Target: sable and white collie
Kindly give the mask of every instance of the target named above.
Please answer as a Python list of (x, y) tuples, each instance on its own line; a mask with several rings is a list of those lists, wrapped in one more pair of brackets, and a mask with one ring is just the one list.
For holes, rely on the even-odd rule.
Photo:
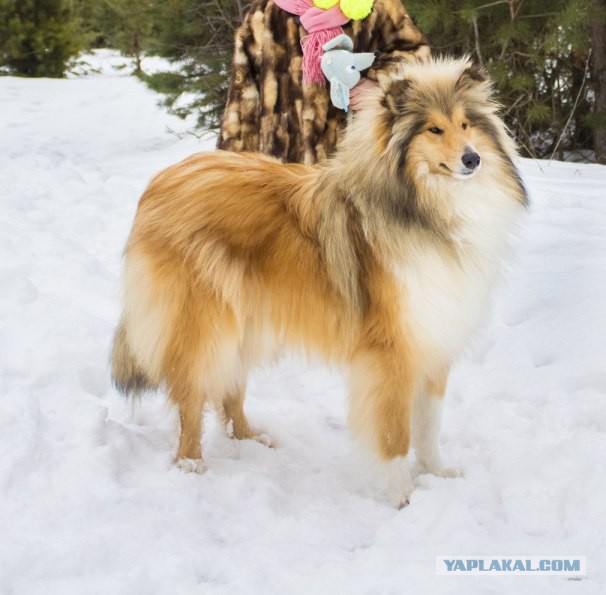
[(410, 447), (416, 448), (416, 470), (450, 477), (457, 472), (443, 467), (438, 444), (441, 408), (449, 368), (485, 314), (490, 289), (502, 266), (511, 225), (527, 205), (527, 195), (513, 162), (516, 152), (491, 98), (492, 86), (485, 72), (465, 60), (439, 59), (407, 66), (376, 90), (368, 108), (358, 113), (344, 134), (334, 158), (314, 166), (284, 164), (264, 155), (222, 152), (198, 153), (156, 175), (142, 196), (125, 252), (123, 315), (116, 332), (112, 357), (113, 378), (118, 389), (129, 394), (163, 385), (179, 411), (181, 430), (176, 464), (198, 473), (205, 468), (200, 450), (204, 405), (214, 406), (235, 438), (269, 441), (250, 429), (243, 408), (248, 370), (287, 346), (302, 349), (348, 367), (351, 393), (350, 421), (353, 432), (364, 440), (385, 468), (388, 488), (395, 505), (406, 506), (413, 488)]

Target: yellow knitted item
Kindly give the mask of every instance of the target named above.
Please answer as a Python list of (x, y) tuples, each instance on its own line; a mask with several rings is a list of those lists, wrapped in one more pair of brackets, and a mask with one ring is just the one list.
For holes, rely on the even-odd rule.
[[(353, 20), (361, 20), (367, 17), (372, 10), (374, 0), (340, 0), (340, 8), (344, 15)], [(331, 8), (339, 2), (339, 0), (313, 0), (314, 6), (326, 10)]]
[(338, 0), (313, 0), (313, 4), (318, 8), (326, 10), (333, 7), (335, 5), (340, 1)]
[(371, 13), (373, 5), (373, 0), (341, 0), (340, 5), (342, 12), (351, 19), (356, 20), (361, 20), (367, 17)]

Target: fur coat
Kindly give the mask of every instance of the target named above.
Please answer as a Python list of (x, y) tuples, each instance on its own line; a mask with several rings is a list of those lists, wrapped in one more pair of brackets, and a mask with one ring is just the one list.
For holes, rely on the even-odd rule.
[[(331, 104), (328, 86), (312, 85), (303, 87), (301, 37), (307, 34), (300, 24), (297, 16), (287, 13), (270, 0), (253, 0), (250, 10), (236, 33), (231, 82), (217, 146), (221, 149), (236, 151), (259, 151), (276, 157), (285, 162), (312, 164), (330, 155), (336, 146), (338, 133), (346, 124), (347, 114)], [(343, 26), (344, 33), (352, 38), (355, 52), (378, 52), (378, 56), (366, 75), (370, 80), (378, 80), (403, 61), (419, 56), (428, 56), (430, 52), (425, 37), (412, 22), (400, 0), (375, 0), (372, 14), (360, 21), (351, 21)]]

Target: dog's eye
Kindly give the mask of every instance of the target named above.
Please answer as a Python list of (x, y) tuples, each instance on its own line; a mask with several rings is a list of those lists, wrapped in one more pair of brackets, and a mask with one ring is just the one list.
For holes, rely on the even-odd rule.
[(443, 134), (444, 132), (445, 131), (435, 126), (434, 126), (430, 128), (429, 127), (429, 131), (434, 134), (439, 135)]
[(467, 123), (463, 123), (462, 125), (462, 129), (465, 130), (468, 128), (468, 124)]

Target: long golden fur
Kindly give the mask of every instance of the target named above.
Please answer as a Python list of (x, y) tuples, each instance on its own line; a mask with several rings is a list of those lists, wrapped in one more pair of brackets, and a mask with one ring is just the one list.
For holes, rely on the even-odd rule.
[(164, 385), (180, 413), (181, 433), (177, 459), (181, 467), (202, 471), (201, 438), (202, 410), (207, 403), (215, 407), (236, 438), (255, 438), (242, 409), (248, 370), (285, 347), (296, 347), (349, 367), (351, 390), (350, 425), (385, 465), (390, 492), (397, 505), (407, 505), (412, 488), (408, 454), (412, 442), (416, 449), (418, 470), (452, 476), (442, 465), (438, 448), (439, 412), (449, 367), (478, 324), (493, 280), (498, 273), (511, 223), (526, 203), (526, 194), (512, 161), (516, 154), (491, 98), (491, 84), (484, 73), (465, 60), (442, 59), (409, 66), (375, 93), (371, 107), (356, 115), (334, 158), (316, 166), (288, 165), (258, 154), (215, 152), (195, 155), (157, 175), (142, 196), (125, 253), (123, 315), (116, 334), (112, 359), (114, 382), (127, 394)]

